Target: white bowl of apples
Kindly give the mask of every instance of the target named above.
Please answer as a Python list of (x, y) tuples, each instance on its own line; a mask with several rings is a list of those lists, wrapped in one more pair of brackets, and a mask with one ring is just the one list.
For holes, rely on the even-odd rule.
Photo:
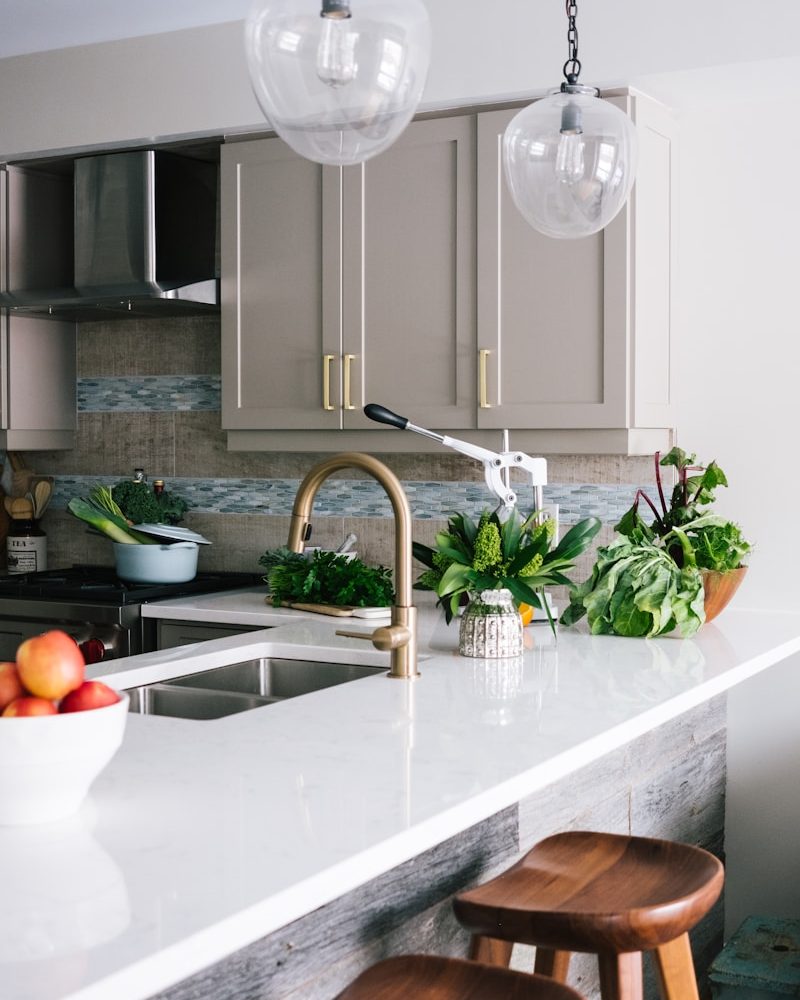
[(63, 631), (54, 630), (24, 641), (17, 650), (16, 663), (0, 663), (0, 793), (0, 826), (56, 821), (77, 812), (92, 783), (120, 747), (127, 719), (128, 695), (97, 681), (86, 681), (84, 657), (74, 640)]

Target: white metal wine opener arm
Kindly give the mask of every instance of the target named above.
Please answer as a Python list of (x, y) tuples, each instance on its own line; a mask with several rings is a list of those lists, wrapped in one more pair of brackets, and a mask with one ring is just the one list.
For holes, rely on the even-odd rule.
[(547, 460), (540, 457), (532, 457), (518, 451), (495, 452), (469, 442), (434, 432), (416, 425), (404, 417), (398, 415), (379, 404), (368, 404), (363, 410), (370, 419), (416, 433), (437, 441), (449, 448), (483, 463), (486, 486), (508, 512), (517, 504), (517, 495), (509, 486), (509, 471), (513, 468), (521, 469), (530, 475), (535, 497), (535, 510), (542, 510), (542, 487), (547, 484)]

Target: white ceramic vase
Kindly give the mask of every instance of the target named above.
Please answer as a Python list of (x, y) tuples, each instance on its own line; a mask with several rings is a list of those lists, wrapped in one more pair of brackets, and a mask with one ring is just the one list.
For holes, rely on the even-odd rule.
[(459, 652), (462, 656), (485, 658), (513, 657), (521, 655), (523, 648), (523, 629), (521, 616), (514, 604), (511, 592), (506, 589), (482, 591), (477, 597), (473, 598), (461, 617), (459, 635)]

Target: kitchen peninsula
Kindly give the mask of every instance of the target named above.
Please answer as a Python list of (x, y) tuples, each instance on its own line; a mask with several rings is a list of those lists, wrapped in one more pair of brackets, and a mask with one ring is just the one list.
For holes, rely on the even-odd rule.
[[(690, 640), (593, 637), (578, 629), (563, 630), (556, 643), (545, 626), (529, 627), (530, 647), (521, 660), (468, 660), (455, 654), (456, 632), (430, 611), (422, 635), (419, 681), (406, 682), (375, 676), (212, 722), (132, 716), (122, 746), (75, 820), (49, 826), (0, 830), (0, 874), (5, 888), (0, 956), (4, 1000), (139, 1000), (143, 998), (332, 998), (357, 971), (393, 950), (463, 951), (466, 941), (449, 916), (449, 896), (501, 869), (547, 832), (577, 823), (699, 841), (719, 847), (724, 771), (724, 692), (800, 649), (800, 615), (730, 609)], [(295, 616), (293, 622), (270, 629), (101, 664), (92, 671), (119, 687), (130, 687), (265, 654), (385, 665), (387, 657), (359, 640), (335, 636), (336, 623)]]

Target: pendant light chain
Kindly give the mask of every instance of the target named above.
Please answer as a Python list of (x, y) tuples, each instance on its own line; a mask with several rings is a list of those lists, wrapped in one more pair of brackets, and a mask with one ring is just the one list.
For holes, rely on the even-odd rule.
[(577, 16), (577, 2), (573, 0), (566, 0), (565, 7), (568, 20), (568, 30), (567, 35), (569, 56), (563, 67), (563, 71), (567, 84), (572, 85), (577, 84), (581, 69), (581, 65), (578, 55), (578, 34), (576, 22)]

